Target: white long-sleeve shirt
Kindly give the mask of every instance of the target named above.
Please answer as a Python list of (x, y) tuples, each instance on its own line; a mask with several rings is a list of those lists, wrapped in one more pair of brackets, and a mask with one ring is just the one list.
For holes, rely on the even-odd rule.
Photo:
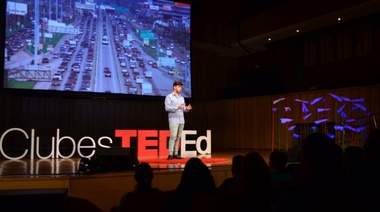
[[(178, 96), (173, 93), (170, 94), (165, 97), (165, 109), (168, 113), (169, 122), (181, 124), (183, 124), (185, 123), (184, 116), (184, 112), (188, 112), (186, 106), (184, 98), (179, 94)], [(179, 104), (185, 106), (181, 109), (178, 109)]]

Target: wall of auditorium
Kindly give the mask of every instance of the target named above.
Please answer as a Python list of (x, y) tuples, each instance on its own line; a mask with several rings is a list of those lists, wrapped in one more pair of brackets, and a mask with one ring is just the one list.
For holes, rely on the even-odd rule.
[[(284, 93), (326, 89), (370, 85), (380, 81), (380, 74), (379, 70), (380, 66), (380, 29), (377, 23), (380, 21), (380, 14), (375, 14), (370, 16), (303, 34), (290, 38), (279, 41), (274, 41), (267, 44), (268, 50), (257, 54), (244, 57), (239, 60), (239, 64), (237, 69), (241, 77), (240, 84), (245, 85), (245, 89), (251, 89), (252, 94)], [(258, 64), (260, 68), (255, 68)]]

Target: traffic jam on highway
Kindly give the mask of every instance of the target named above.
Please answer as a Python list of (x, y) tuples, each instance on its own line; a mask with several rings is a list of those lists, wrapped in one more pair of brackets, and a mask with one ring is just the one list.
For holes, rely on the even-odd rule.
[[(173, 2), (168, 5), (162, 0), (156, 5), (142, 1), (131, 1), (128, 5), (128, 10), (117, 10), (109, 6), (101, 5), (96, 5), (94, 10), (90, 10), (75, 8), (75, 20), (72, 24), (77, 29), (77, 33), (63, 35), (50, 50), (41, 54), (37, 62), (39, 66), (49, 67), (52, 73), (50, 82), (37, 82), (38, 89), (86, 92), (165, 96), (171, 91), (173, 81), (182, 81), (184, 85), (184, 96), (191, 96), (191, 86), (190, 33), (190, 25), (183, 21), (183, 11), (180, 15)], [(182, 10), (190, 12), (189, 7), (180, 6)], [(29, 63), (34, 65), (34, 59)], [(12, 56), (18, 53), (14, 52)], [(22, 41), (26, 43), (30, 41)]]

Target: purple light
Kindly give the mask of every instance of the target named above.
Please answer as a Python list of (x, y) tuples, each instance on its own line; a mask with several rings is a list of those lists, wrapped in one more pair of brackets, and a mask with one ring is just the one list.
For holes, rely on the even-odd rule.
[(287, 118), (280, 118), (282, 124), (288, 123), (293, 121), (293, 119)]
[(366, 108), (366, 107), (363, 106), (363, 105), (356, 103), (354, 103), (355, 106), (363, 110), (364, 111), (368, 110)]
[(313, 114), (311, 113), (308, 114), (303, 117), (303, 120), (305, 120), (311, 116)]
[(281, 98), (279, 99), (275, 100), (274, 99), (273, 104), (276, 104), (281, 101), (285, 100), (285, 98)]
[(355, 119), (349, 119), (345, 121), (346, 123), (355, 122), (357, 120)]
[(309, 102), (305, 100), (295, 99), (293, 100), (295, 101), (308, 104)]
[(307, 113), (309, 112), (308, 108), (306, 107), (305, 103), (302, 103), (302, 112)]
[(338, 96), (334, 94), (331, 94), (330, 92), (330, 96), (331, 96), (335, 99), (340, 102), (342, 102), (342, 99)]
[(342, 111), (340, 115), (342, 118), (347, 118), (347, 115)]
[(351, 102), (364, 102), (364, 98), (361, 98), (357, 99), (351, 100)]
[(311, 129), (315, 132), (317, 130), (317, 126), (312, 126)]
[(352, 102), (350, 101), (352, 100), (346, 97), (341, 97), (344, 101), (348, 102)]
[(344, 130), (344, 126), (335, 125), (334, 128), (336, 130), (344, 131), (342, 130)]
[(321, 120), (317, 120), (316, 119), (315, 124), (319, 124), (323, 122), (326, 122), (330, 119), (319, 119)]
[(339, 113), (345, 108), (346, 104), (344, 104), (344, 105), (340, 107), (337, 111), (337, 113)]
[(317, 112), (322, 112), (329, 111), (332, 109), (330, 108), (317, 108)]
[(317, 98), (311, 101), (310, 104), (313, 105), (323, 99), (323, 97), (318, 97), (320, 98)]

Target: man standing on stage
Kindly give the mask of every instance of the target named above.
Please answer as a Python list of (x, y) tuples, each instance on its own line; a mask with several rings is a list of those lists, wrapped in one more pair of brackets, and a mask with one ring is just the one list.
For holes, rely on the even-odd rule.
[(184, 98), (179, 94), (182, 90), (182, 83), (176, 80), (173, 84), (173, 92), (167, 95), (165, 99), (165, 109), (168, 113), (169, 123), (170, 134), (169, 145), (169, 151), (168, 160), (175, 159), (182, 159), (178, 154), (178, 142), (181, 136), (184, 126), (185, 121), (184, 118), (184, 112), (188, 112), (193, 109), (190, 104), (186, 106)]

